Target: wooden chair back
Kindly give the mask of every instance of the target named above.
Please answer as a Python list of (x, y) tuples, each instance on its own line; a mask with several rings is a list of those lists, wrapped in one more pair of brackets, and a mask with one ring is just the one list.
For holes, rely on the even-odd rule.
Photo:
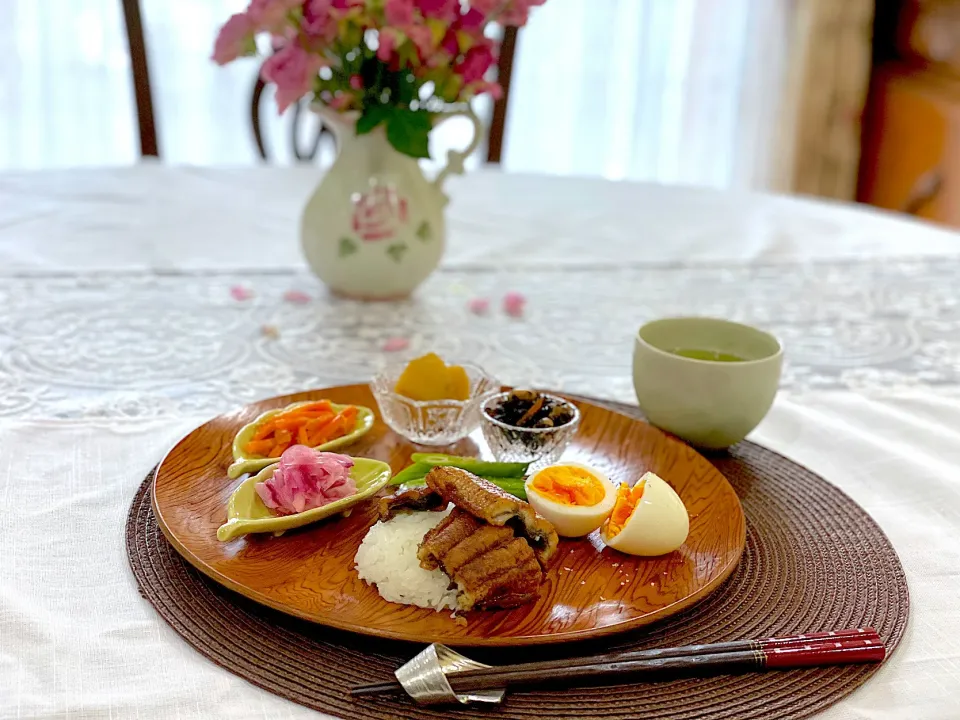
[(143, 29), (139, 0), (122, 0), (122, 6), (130, 56), (134, 94), (138, 120), (140, 152), (143, 157), (159, 157), (159, 151), (151, 91), (146, 44)]

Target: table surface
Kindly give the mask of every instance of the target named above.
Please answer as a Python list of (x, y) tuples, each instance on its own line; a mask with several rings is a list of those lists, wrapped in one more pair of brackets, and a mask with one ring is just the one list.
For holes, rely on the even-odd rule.
[[(319, 178), (314, 169), (204, 170), (145, 165), (127, 169), (0, 174), (0, 496), (5, 500), (0, 537), (0, 718), (305, 718), (317, 715), (255, 688), (197, 656), (140, 598), (125, 559), (122, 525), (138, 482), (176, 440), (211, 415), (251, 400), (308, 387), (363, 380), (382, 364), (429, 350), (476, 360), (507, 382), (541, 385), (629, 402), (631, 337), (643, 320), (670, 314), (717, 314), (767, 327), (788, 347), (782, 391), (772, 411), (751, 438), (806, 465), (846, 491), (875, 517), (901, 555), (912, 593), (911, 623), (901, 648), (869, 683), (821, 718), (955, 718), (960, 665), (954, 639), (960, 628), (960, 266), (960, 236), (879, 212), (808, 200), (683, 188), (480, 172), (450, 183), (449, 249), (443, 266), (410, 301), (365, 305), (330, 298), (301, 262), (297, 237), (298, 210)], [(521, 291), (529, 300), (523, 318), (508, 318), (498, 305), (507, 290)], [(482, 317), (467, 312), (468, 300), (491, 298), (492, 310)], [(306, 292), (311, 301), (295, 305), (282, 297), (288, 289)], [(410, 343), (405, 351), (387, 353), (384, 344), (398, 337)], [(252, 292), (241, 302), (230, 295), (237, 285)]]

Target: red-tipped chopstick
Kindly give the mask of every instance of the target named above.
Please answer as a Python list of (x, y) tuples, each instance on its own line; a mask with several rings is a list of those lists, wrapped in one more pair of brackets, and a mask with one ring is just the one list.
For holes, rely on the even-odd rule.
[[(527, 663), (454, 673), (447, 676), (453, 691), (459, 692), (561, 681), (567, 683), (576, 679), (591, 679), (623, 674), (648, 674), (669, 671), (711, 671), (718, 674), (733, 671), (777, 669), (836, 664), (879, 662), (885, 658), (885, 647), (876, 632), (871, 627), (794, 636), (614, 653), (590, 657)], [(355, 696), (401, 691), (402, 687), (397, 681), (354, 687), (350, 693)]]

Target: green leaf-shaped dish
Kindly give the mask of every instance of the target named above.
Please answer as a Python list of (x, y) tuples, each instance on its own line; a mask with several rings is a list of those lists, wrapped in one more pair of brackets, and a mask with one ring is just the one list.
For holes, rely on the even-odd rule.
[(270, 465), (241, 483), (229, 500), (227, 514), (228, 521), (217, 530), (217, 539), (226, 542), (245, 534), (272, 532), (278, 534), (349, 510), (355, 505), (371, 497), (384, 487), (391, 477), (391, 467), (382, 461), (364, 458), (353, 458), (354, 464), (349, 473), (356, 484), (358, 493), (323, 506), (292, 515), (279, 515), (265, 506), (255, 489), (255, 485), (272, 477), (278, 463)]
[[(234, 461), (229, 467), (227, 473), (231, 479), (235, 479), (248, 472), (257, 472), (269, 465), (278, 462), (280, 458), (276, 457), (267, 458), (252, 456), (244, 452), (243, 448), (252, 438), (259, 424), (279, 414), (298, 407), (319, 402), (314, 400), (296, 403), (264, 413), (242, 428), (235, 437), (232, 448)], [(349, 434), (314, 447), (317, 451), (331, 451), (349, 444), (368, 432), (373, 425), (374, 419), (374, 412), (367, 407), (356, 405), (358, 412), (355, 429)], [(347, 405), (331, 403), (331, 407), (337, 412), (342, 411)]]

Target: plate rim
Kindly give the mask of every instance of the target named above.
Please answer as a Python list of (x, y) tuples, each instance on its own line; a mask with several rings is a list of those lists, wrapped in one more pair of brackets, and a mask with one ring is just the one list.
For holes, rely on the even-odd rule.
[[(740, 520), (739, 532), (740, 546), (735, 558), (726, 564), (712, 580), (694, 593), (641, 617), (591, 629), (541, 635), (447, 638), (442, 643), (455, 647), (499, 647), (548, 645), (589, 640), (616, 635), (643, 627), (673, 616), (698, 603), (716, 591), (730, 576), (740, 563), (746, 547), (746, 519), (739, 496), (723, 473), (698, 451), (675, 437), (641, 420), (572, 393), (554, 392), (556, 394), (650, 426), (653, 430), (662, 434), (668, 442), (681, 444), (710, 465), (727, 486), (736, 502)], [(156, 493), (157, 479), (168, 457), (196, 431), (219, 418), (228, 416), (253, 405), (307, 393), (370, 387), (366, 382), (306, 389), (293, 393), (263, 398), (210, 418), (185, 434), (166, 452), (157, 467), (150, 490), (150, 502), (159, 527), (167, 540), (192, 567), (227, 589), (259, 604), (285, 614), (321, 626), (361, 635), (395, 641), (422, 643), (430, 640), (412, 638), (409, 634), (397, 631), (371, 628), (337, 621), (336, 615), (320, 619), (308, 613), (299, 612), (296, 608), (276, 602), (247, 586), (235, 582), (198, 558), (181, 543), (168, 527), (158, 503)]]

